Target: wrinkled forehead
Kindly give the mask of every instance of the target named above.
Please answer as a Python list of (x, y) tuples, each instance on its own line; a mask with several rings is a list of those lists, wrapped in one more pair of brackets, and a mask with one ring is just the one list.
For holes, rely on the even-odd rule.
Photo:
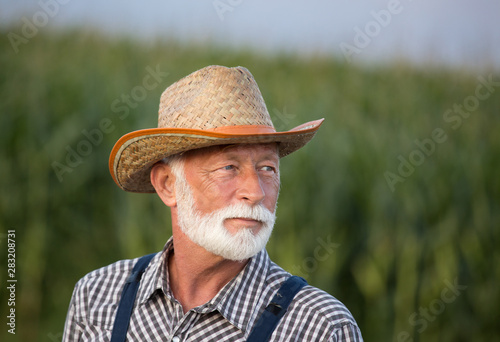
[(183, 157), (192, 158), (207, 158), (214, 157), (218, 155), (240, 155), (242, 156), (250, 154), (271, 158), (275, 158), (279, 160), (279, 152), (278, 143), (253, 144), (235, 144), (219, 145), (197, 149), (188, 151), (183, 153)]

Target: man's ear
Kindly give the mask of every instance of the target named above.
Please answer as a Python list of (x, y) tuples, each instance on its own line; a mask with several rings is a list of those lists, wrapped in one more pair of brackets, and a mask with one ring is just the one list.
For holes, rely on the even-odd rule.
[(161, 162), (155, 164), (152, 168), (150, 175), (151, 182), (161, 200), (169, 207), (176, 207), (175, 184), (175, 177), (169, 165)]

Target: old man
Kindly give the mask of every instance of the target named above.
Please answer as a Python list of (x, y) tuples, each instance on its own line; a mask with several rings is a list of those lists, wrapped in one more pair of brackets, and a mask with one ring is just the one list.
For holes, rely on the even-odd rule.
[(334, 297), (306, 283), (303, 279), (291, 275), (270, 260), (265, 247), (273, 229), (280, 184), (279, 162), (281, 158), (301, 148), (311, 140), (323, 121), (312, 121), (285, 132), (276, 132), (257, 84), (248, 70), (242, 67), (209, 66), (193, 73), (168, 87), (161, 96), (157, 128), (139, 130), (125, 135), (114, 145), (109, 162), (110, 172), (117, 185), (125, 191), (156, 194), (171, 211), (172, 235), (161, 252), (141, 258), (121, 261), (89, 273), (76, 284), (67, 317), (63, 341), (323, 341), (362, 341), (360, 330), (348, 309)]

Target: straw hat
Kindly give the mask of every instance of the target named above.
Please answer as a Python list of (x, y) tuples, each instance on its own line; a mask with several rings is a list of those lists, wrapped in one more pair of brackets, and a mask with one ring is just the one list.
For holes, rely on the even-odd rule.
[(229, 68), (221, 66), (208, 66), (189, 75), (168, 87), (161, 96), (159, 109), (158, 128), (144, 129), (129, 133), (120, 138), (113, 148), (109, 160), (109, 168), (112, 176), (117, 185), (124, 190), (132, 192), (149, 193), (156, 192), (150, 181), (150, 173), (152, 166), (163, 158), (186, 151), (216, 145), (277, 142), (279, 146), (279, 156), (283, 157), (299, 149), (312, 139), (324, 119), (306, 123), (286, 132), (276, 132), (259, 89), (251, 73), (244, 67)]

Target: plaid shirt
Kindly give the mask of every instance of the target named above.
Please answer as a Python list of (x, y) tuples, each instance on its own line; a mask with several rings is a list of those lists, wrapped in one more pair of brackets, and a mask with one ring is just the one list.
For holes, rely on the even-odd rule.
[[(290, 275), (270, 260), (266, 250), (262, 251), (250, 260), (243, 271), (221, 289), (217, 295), (208, 302), (191, 310), (184, 314), (182, 307), (170, 291), (167, 265), (168, 255), (173, 248), (172, 238), (167, 243), (162, 253), (158, 253), (151, 261), (142, 278), (131, 318), (127, 336), (127, 341), (232, 341), (245, 341), (258, 318), (282, 284)], [(109, 341), (122, 289), (137, 259), (120, 261), (89, 273), (76, 284), (67, 316), (63, 338), (63, 342), (82, 341)], [(361, 333), (352, 315), (344, 305), (332, 296), (314, 287), (308, 285), (298, 293), (272, 335), (270, 341), (362, 341)]]

